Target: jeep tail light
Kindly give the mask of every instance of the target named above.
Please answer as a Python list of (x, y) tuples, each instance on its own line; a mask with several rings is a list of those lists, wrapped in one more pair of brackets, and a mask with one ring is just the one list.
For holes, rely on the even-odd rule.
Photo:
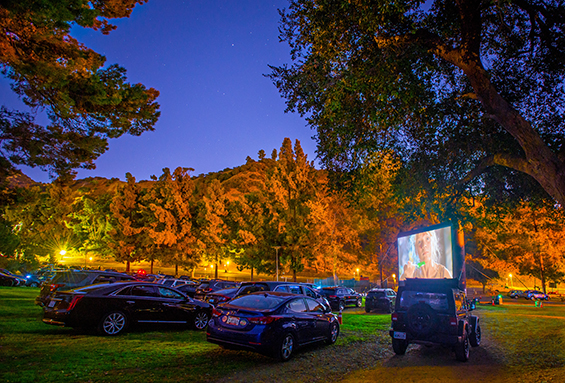
[(453, 327), (457, 327), (458, 324), (457, 319), (456, 317), (450, 317), (449, 320), (449, 325)]
[(329, 295), (328, 298), (337, 298), (337, 296), (335, 295)]
[(392, 321), (394, 322), (398, 321), (399, 317), (398, 313), (392, 313), (391, 318)]

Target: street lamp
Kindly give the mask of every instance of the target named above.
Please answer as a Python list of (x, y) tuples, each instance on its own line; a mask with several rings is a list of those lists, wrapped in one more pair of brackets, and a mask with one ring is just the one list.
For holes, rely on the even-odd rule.
[(282, 247), (280, 246), (273, 246), (273, 247), (276, 251), (276, 280), (279, 281), (279, 269), (278, 264), (279, 266), (278, 250)]
[(511, 287), (513, 288), (512, 274), (510, 273), (509, 275)]

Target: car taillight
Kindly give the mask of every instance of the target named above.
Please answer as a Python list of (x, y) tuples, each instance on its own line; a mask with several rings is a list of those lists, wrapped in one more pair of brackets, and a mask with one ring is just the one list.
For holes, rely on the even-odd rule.
[(391, 315), (391, 319), (393, 322), (398, 321), (399, 317), (398, 313), (392, 313)]
[(269, 324), (279, 319), (280, 319), (280, 317), (274, 316), (264, 316), (260, 317), (254, 317), (248, 318), (250, 322), (254, 324), (258, 324), (262, 325)]
[(337, 298), (337, 296), (335, 295), (329, 295), (328, 298)]
[(453, 327), (457, 327), (458, 323), (457, 320), (458, 319), (454, 317), (450, 317), (449, 320), (449, 325)]
[(63, 285), (65, 284), (51, 284), (50, 287), (50, 292), (51, 292), (55, 291), (61, 287), (65, 286)]
[(74, 295), (67, 309), (67, 311), (71, 311), (76, 305), (84, 296), (85, 295)]

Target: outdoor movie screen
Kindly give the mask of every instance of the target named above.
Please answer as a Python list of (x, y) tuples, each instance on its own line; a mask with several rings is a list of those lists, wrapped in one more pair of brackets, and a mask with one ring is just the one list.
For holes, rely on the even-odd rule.
[(442, 279), (444, 278), (453, 279), (453, 243), (452, 224), (441, 224), (426, 228), (409, 232), (401, 233), (398, 237), (399, 280), (405, 280), (409, 278)]

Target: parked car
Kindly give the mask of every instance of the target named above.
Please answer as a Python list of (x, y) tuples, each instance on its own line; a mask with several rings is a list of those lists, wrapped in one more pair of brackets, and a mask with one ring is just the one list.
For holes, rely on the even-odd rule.
[(35, 299), (35, 303), (41, 306), (44, 305), (49, 295), (57, 291), (65, 290), (69, 290), (80, 287), (101, 283), (111, 283), (121, 281), (135, 281), (136, 279), (132, 276), (122, 273), (112, 271), (90, 270), (67, 270), (65, 271), (59, 271), (49, 280), (42, 283), (39, 296)]
[(534, 290), (528, 290), (526, 294), (523, 296), (527, 299), (532, 300), (549, 300), (549, 296), (546, 294), (540, 291)]
[(236, 292), (235, 297), (237, 297), (255, 292), (268, 291), (275, 291), (284, 292), (308, 296), (317, 300), (331, 309), (330, 305), (326, 298), (316, 289), (312, 289), (311, 284), (304, 283), (281, 281), (259, 281), (255, 282), (242, 282), (238, 291)]
[(394, 305), (396, 297), (396, 292), (389, 288), (376, 288), (367, 292), (365, 299), (365, 311), (368, 313), (376, 309), (385, 311), (389, 313), (392, 313), (394, 309)]
[(163, 279), (160, 279), (153, 282), (160, 284), (161, 284), (168, 287), (179, 287), (186, 284), (196, 284), (196, 283), (185, 279), (167, 278)]
[(455, 351), (456, 359), (464, 362), (469, 359), (470, 346), (479, 347), (481, 340), (481, 330), (479, 318), (471, 314), (472, 308), (464, 290), (460, 290), (457, 285), (458, 280), (440, 279), (407, 279), (404, 286), (400, 286), (395, 303), (395, 309), (391, 317), (391, 328), (389, 332), (392, 339), (393, 351), (398, 355), (404, 355), (409, 344), (440, 345), (451, 347)]
[(209, 293), (204, 297), (204, 301), (210, 304), (215, 305), (226, 302), (232, 299), (235, 295), (239, 288), (238, 286), (233, 288), (224, 289)]
[(525, 291), (519, 290), (510, 290), (507, 295), (509, 297), (515, 299), (517, 299), (524, 296)]
[(200, 284), (201, 283), (197, 283), (191, 284), (192, 283), (188, 283), (186, 284), (177, 286), (175, 289), (183, 293), (192, 298), (194, 298), (196, 290)]
[(211, 315), (212, 306), (207, 303), (195, 300), (171, 288), (148, 282), (117, 282), (112, 284), (103, 284), (93, 285), (67, 291), (59, 291), (48, 298), (44, 307), (43, 322), (47, 324), (89, 329), (97, 329), (102, 335), (117, 335), (123, 333), (131, 326), (137, 324), (158, 324), (185, 325), (193, 327), (198, 330), (204, 330)]
[(194, 298), (200, 300), (204, 300), (205, 296), (209, 293), (228, 288), (234, 288), (239, 286), (239, 283), (234, 281), (230, 281), (215, 279), (210, 279), (212, 280), (203, 281), (196, 289), (194, 296)]
[(328, 301), (332, 308), (332, 309), (340, 311), (344, 310), (346, 306), (351, 306), (362, 307), (362, 296), (358, 293), (350, 288), (344, 287), (325, 287), (318, 290)]
[(26, 281), (25, 277), (16, 274), (9, 271), (10, 270), (5, 269), (1, 268), (3, 269), (0, 269), (0, 272), (9, 276), (13, 278), (14, 279), (14, 283), (13, 286), (24, 286), (26, 285)]
[(229, 349), (237, 349), (254, 351), (286, 361), (291, 358), (296, 348), (316, 342), (324, 341), (329, 344), (335, 343), (339, 334), (340, 328), (337, 317), (326, 307), (314, 299), (310, 297), (280, 292), (270, 292), (264, 291), (241, 296), (217, 306), (208, 325), (207, 336), (208, 341)]
[(21, 282), (16, 278), (11, 275), (0, 272), (0, 285), (3, 286), (18, 286)]

